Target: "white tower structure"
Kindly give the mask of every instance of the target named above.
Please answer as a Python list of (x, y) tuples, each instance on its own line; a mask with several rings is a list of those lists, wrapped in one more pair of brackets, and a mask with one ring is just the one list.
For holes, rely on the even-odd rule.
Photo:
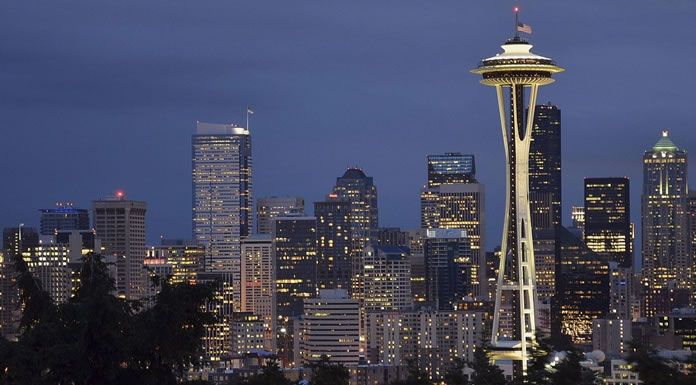
[[(531, 53), (532, 45), (517, 35), (501, 46), (504, 52), (483, 60), (472, 72), (483, 76), (481, 83), (495, 87), (507, 164), (506, 212), (504, 223), (491, 344), (494, 351), (493, 358), (497, 360), (513, 360), (516, 376), (526, 371), (528, 350), (534, 341), (537, 299), (529, 194), (528, 162), (534, 113), (539, 86), (552, 83), (551, 74), (564, 71), (550, 59)], [(505, 317), (513, 319), (511, 330), (502, 331), (500, 319)], [(503, 298), (507, 301), (506, 306), (500, 306)], [(525, 105), (524, 100), (527, 93), (529, 102)], [(503, 312), (512, 312), (512, 314), (500, 314)]]

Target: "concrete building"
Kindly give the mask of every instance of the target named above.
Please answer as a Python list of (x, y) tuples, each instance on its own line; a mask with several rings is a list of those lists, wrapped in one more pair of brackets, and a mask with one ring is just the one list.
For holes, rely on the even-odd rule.
[(258, 234), (247, 238), (242, 241), (242, 261), (241, 304), (242, 312), (248, 312), (257, 316), (263, 321), (265, 349), (269, 351), (275, 351), (276, 315), (276, 264), (274, 258), (274, 244), (271, 234)]
[(413, 305), (411, 286), (411, 274), (409, 253), (408, 249), (394, 246), (382, 246), (372, 245), (365, 247), (362, 258), (363, 262), (360, 285), (363, 308), (367, 311), (403, 311), (411, 309)]
[(146, 254), (146, 218), (147, 204), (142, 201), (125, 200), (123, 192), (118, 191), (116, 195), (103, 200), (93, 201), (93, 227), (96, 232), (96, 237), (102, 240), (102, 245), (105, 249), (104, 254), (114, 256), (116, 260), (117, 275), (116, 280), (117, 295), (127, 299), (139, 299), (144, 295), (146, 282), (143, 272), (144, 261)]
[(307, 364), (319, 360), (323, 354), (330, 358), (332, 363), (338, 363), (348, 366), (357, 365), (359, 361), (360, 329), (360, 313), (359, 300), (350, 298), (346, 290), (340, 289), (321, 290), (319, 298), (304, 300), (304, 317), (302, 321), (303, 330), (301, 343), (302, 361)]
[(233, 274), (230, 272), (201, 272), (197, 277), (197, 284), (209, 284), (213, 285), (213, 298), (205, 303), (205, 310), (215, 315), (215, 322), (212, 324), (205, 325), (206, 331), (202, 342), (203, 358), (203, 365), (216, 366), (224, 356), (230, 355), (231, 349), (231, 327), (234, 310), (234, 297)]
[(230, 336), (231, 338), (231, 355), (237, 356), (263, 350), (265, 349), (265, 329), (264, 325), (265, 321), (255, 314), (248, 312), (239, 312), (232, 315)]
[(272, 228), (272, 219), (276, 217), (282, 217), (290, 214), (297, 215), (305, 215), (305, 203), (304, 198), (298, 197), (272, 197), (258, 198), (256, 207), (257, 223), (257, 234), (271, 234)]
[(196, 131), (192, 138), (192, 238), (204, 246), (210, 256), (210, 263), (206, 265), (206, 271), (227, 271), (233, 273), (235, 310), (240, 310), (240, 296), (241, 240), (253, 232), (253, 211), (252, 154), (251, 137), (248, 130), (233, 124), (214, 124), (197, 122)]
[(630, 351), (630, 345), (632, 341), (632, 323), (630, 319), (594, 319), (592, 325), (592, 349), (602, 351), (609, 357), (615, 357), (619, 358)]
[(392, 366), (406, 365), (409, 360), (414, 360), (418, 366), (429, 374), (431, 379), (441, 378), (457, 357), (471, 362), (475, 349), (484, 342), (485, 336), (487, 313), (472, 311), (452, 311), (420, 310), (403, 312), (367, 312), (367, 343), (366, 358), (368, 363)]

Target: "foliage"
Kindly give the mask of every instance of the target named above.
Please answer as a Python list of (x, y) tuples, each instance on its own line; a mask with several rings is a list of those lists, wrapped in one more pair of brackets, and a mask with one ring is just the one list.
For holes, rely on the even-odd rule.
[(280, 368), (276, 357), (272, 357), (263, 366), (262, 372), (239, 381), (240, 384), (245, 385), (293, 385), (293, 382), (287, 379)]
[(443, 378), (444, 382), (448, 385), (466, 385), (469, 383), (467, 377), (463, 372), (466, 366), (466, 364), (464, 360), (457, 358), (452, 366), (448, 369)]
[(484, 345), (475, 350), (474, 355), (474, 361), (468, 364), (474, 371), (472, 378), (472, 384), (477, 385), (506, 385), (506, 380), (502, 370), (498, 366), (491, 362), (488, 347)]
[(312, 372), (310, 385), (348, 385), (349, 383), (350, 375), (348, 370), (343, 364), (331, 363), (329, 357), (323, 355), (319, 361), (310, 364), (309, 366)]
[(696, 383), (694, 376), (683, 374), (673, 366), (678, 362), (666, 360), (658, 355), (656, 350), (635, 344), (625, 360), (633, 366), (633, 370), (637, 372), (644, 385), (683, 385)]
[(568, 351), (565, 358), (554, 366), (555, 371), (551, 375), (551, 383), (554, 385), (594, 385), (599, 383), (599, 380), (594, 372), (590, 369), (581, 366), (581, 362), (584, 358), (584, 354), (579, 350), (574, 348)]
[(84, 257), (80, 273), (81, 281), (74, 297), (67, 303), (55, 305), (41, 288), (40, 282), (31, 275), (21, 257), (15, 260), (24, 313), (21, 323), (21, 334), (17, 342), (0, 341), (0, 360), (5, 368), (0, 373), (0, 384), (175, 384), (184, 370), (198, 363), (205, 323), (213, 321), (212, 315), (202, 311), (202, 306), (212, 293), (208, 286), (183, 284), (172, 285), (162, 279), (161, 289), (152, 308), (143, 311), (139, 302), (124, 300), (113, 295), (115, 285), (101, 256), (91, 254)]

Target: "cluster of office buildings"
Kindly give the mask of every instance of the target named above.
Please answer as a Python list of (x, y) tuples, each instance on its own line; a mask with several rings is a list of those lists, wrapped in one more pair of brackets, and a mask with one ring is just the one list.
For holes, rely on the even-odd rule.
[[(248, 368), (251, 357), (278, 356), (283, 367), (293, 371), (325, 356), (348, 366), (354, 379), (367, 383), (406, 376), (406, 363), (411, 359), (434, 378), (439, 378), (458, 358), (470, 360), (475, 350), (490, 339), (501, 253), (486, 234), (485, 187), (476, 180), (475, 156), (456, 152), (427, 156), (427, 182), (420, 191), (421, 225), (417, 230), (379, 227), (377, 184), (362, 169), (348, 168), (327, 191), (326, 198), (308, 206), (302, 197), (254, 197), (251, 134), (243, 127), (198, 122), (192, 141), (192, 235), (190, 239), (162, 239), (161, 245), (146, 246), (146, 202), (127, 200), (122, 192), (93, 203), (91, 212), (63, 203), (40, 211), (40, 230), (25, 226), (4, 229), (0, 268), (0, 334), (14, 339), (21, 310), (13, 273), (13, 257), (21, 256), (57, 304), (68, 300), (79, 279), (80, 258), (91, 251), (103, 254), (111, 263), (118, 297), (149, 301), (157, 292), (148, 275), (156, 274), (177, 283), (213, 282), (216, 296), (205, 307), (217, 316), (217, 322), (207, 327), (202, 358), (211, 372)], [(669, 350), (691, 350), (696, 344), (694, 268), (696, 245), (696, 196), (687, 190), (687, 152), (675, 145), (666, 131), (644, 155), (641, 202), (642, 270), (635, 270), (634, 226), (630, 214), (630, 180), (625, 177), (584, 178), (584, 204), (572, 207), (572, 225), (562, 226), (561, 155), (561, 110), (550, 103), (536, 106), (529, 159), (529, 191), (537, 291), (537, 328), (559, 343), (572, 343), (588, 351), (601, 350), (609, 357), (620, 359), (633, 339)], [(501, 298), (499, 334), (513, 333), (512, 300)]]

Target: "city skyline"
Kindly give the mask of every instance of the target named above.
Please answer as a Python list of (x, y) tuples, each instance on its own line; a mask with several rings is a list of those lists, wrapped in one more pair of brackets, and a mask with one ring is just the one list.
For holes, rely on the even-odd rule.
[[(9, 77), (8, 87), (0, 91), (0, 100), (8, 111), (0, 120), (6, 128), (2, 149), (2, 170), (14, 176), (0, 209), (3, 227), (39, 224), (35, 210), (65, 199), (82, 208), (120, 188), (129, 198), (148, 202), (148, 244), (155, 244), (161, 234), (168, 238), (187, 238), (190, 165), (188, 146), (196, 120), (243, 124), (246, 104), (256, 108), (250, 127), (255, 143), (255, 196), (301, 196), (308, 202), (321, 201), (336, 175), (356, 164), (362, 167), (380, 189), (380, 225), (418, 228), (418, 193), (424, 182), (425, 155), (449, 152), (473, 153), (477, 158), (477, 179), (487, 187), (487, 233), (496, 240), (502, 230), (503, 164), (494, 108), (485, 102), (493, 96), (476, 88), (475, 79), (465, 68), (476, 63), (479, 56), (511, 35), (510, 4), (444, 4), (431, 6), (422, 16), (413, 2), (397, 7), (376, 6), (371, 14), (362, 13), (359, 3), (335, 8), (305, 5), (287, 10), (291, 16), (268, 15), (255, 5), (222, 6), (222, 13), (238, 11), (240, 23), (254, 28), (234, 28), (228, 51), (208, 39), (227, 29), (205, 25), (186, 37), (192, 46), (205, 41), (191, 53), (173, 45), (192, 24), (176, 25), (164, 17), (129, 19), (135, 36), (144, 38), (145, 44), (124, 44), (112, 37), (114, 24), (93, 25), (95, 38), (84, 37), (70, 22), (69, 7), (50, 17), (19, 5), (0, 17), (15, 34), (29, 37), (27, 46), (5, 39), (0, 45), (11, 60), (0, 60), (0, 72)], [(696, 148), (696, 140), (689, 137), (689, 107), (678, 100), (687, 100), (693, 79), (677, 84), (665, 81), (656, 69), (661, 57), (680, 55), (694, 27), (689, 22), (678, 23), (693, 6), (682, 1), (663, 5), (648, 4), (630, 7), (602, 4), (602, 13), (595, 13), (600, 4), (522, 4), (522, 19), (536, 28), (529, 40), (561, 62), (574, 64), (562, 83), (545, 88), (539, 103), (550, 101), (564, 110), (563, 223), (568, 224), (570, 207), (581, 204), (583, 177), (627, 176), (641, 181), (640, 157), (658, 139), (661, 129), (668, 129), (682, 149)], [(211, 66), (212, 74), (178, 72), (219, 53), (229, 67)], [(286, 22), (292, 18), (318, 20), (281, 38), (282, 44), (270, 44), (268, 39), (295, 25)], [(212, 4), (193, 9), (192, 25), (214, 17)], [(287, 45), (305, 53), (281, 66), (257, 63), (284, 59)], [(45, 174), (46, 158), (77, 172), (57, 175)], [(640, 235), (639, 191), (632, 190), (632, 219)], [(634, 21), (649, 19), (671, 24), (647, 33)], [(392, 74), (391, 67), (417, 52), (429, 59), (404, 64), (404, 69)], [(657, 90), (658, 100), (638, 91), (628, 78), (642, 78), (642, 86)], [(62, 48), (65, 55), (48, 64), (36, 59)], [(26, 30), (28, 16), (39, 18), (46, 30)], [(27, 147), (12, 145), (38, 133), (45, 139)], [(687, 55), (674, 64), (678, 72), (691, 66), (696, 59)], [(359, 141), (361, 149), (332, 147), (332, 141)], [(175, 21), (192, 9), (182, 6), (166, 10)], [(330, 88), (340, 91), (340, 102), (322, 100)], [(37, 42), (49, 29), (55, 36), (50, 47)], [(77, 95), (63, 89), (73, 82), (87, 88)], [(607, 58), (601, 71), (584, 56)], [(116, 54), (123, 69), (116, 69), (104, 61)], [(82, 14), (101, 21), (101, 11), (86, 9)], [(56, 188), (39, 189), (36, 174)], [(312, 36), (313, 27), (328, 31), (325, 38)], [(640, 266), (640, 237), (636, 237), (636, 266)], [(370, 67), (358, 69), (358, 62), (373, 57)], [(156, 25), (172, 33), (170, 38), (159, 36)], [(148, 86), (148, 93), (137, 93), (140, 80)], [(303, 14), (307, 10), (326, 17), (320, 20)], [(480, 30), (490, 31), (483, 38), (470, 39)], [(34, 80), (26, 78), (26, 70), (41, 74)], [(335, 105), (352, 105), (347, 114)], [(115, 4), (116, 19), (126, 17)], [(352, 40), (341, 39), (346, 32), (356, 35)], [(276, 85), (290, 93), (269, 91)], [(94, 68), (80, 74), (90, 62)], [(157, 8), (144, 8), (145, 16)], [(626, 60), (637, 64), (626, 69)]]

